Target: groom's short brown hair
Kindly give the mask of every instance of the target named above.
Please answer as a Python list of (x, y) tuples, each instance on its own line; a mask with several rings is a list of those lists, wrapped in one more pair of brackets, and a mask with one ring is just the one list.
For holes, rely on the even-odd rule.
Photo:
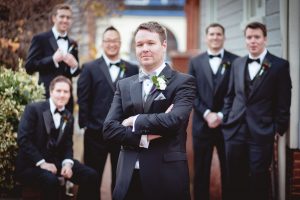
[(162, 43), (167, 40), (167, 37), (166, 28), (162, 26), (162, 25), (157, 22), (153, 21), (148, 21), (150, 22), (143, 23), (139, 25), (134, 33), (134, 36), (136, 36), (137, 32), (140, 30), (146, 30), (150, 32), (157, 33), (159, 34), (159, 36), (161, 43)]

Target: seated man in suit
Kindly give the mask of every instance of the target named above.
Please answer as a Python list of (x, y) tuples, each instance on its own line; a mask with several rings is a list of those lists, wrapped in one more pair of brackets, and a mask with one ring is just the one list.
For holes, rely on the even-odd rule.
[(164, 60), (167, 47), (166, 32), (165, 28), (156, 22), (148, 22), (140, 25), (135, 32), (135, 37), (136, 55), (141, 67), (140, 75), (136, 75), (120, 80), (117, 84), (116, 90), (111, 107), (104, 123), (103, 134), (104, 139), (122, 144), (118, 162), (116, 184), (113, 194), (113, 200), (186, 200), (190, 199), (189, 186), (189, 179), (186, 149), (186, 130), (196, 91), (195, 80), (191, 75), (183, 74), (173, 70)]
[(58, 198), (59, 184), (59, 176), (69, 180), (79, 185), (78, 194), (78, 199), (98, 200), (100, 195), (98, 175), (96, 171), (79, 163), (78, 161), (73, 159), (72, 141), (73, 129), (73, 115), (65, 107), (70, 98), (71, 84), (70, 80), (63, 76), (57, 76), (50, 84), (50, 98), (45, 101), (32, 103), (26, 106), (19, 125), (17, 142), (19, 147), (16, 163), (16, 174), (17, 178), (22, 184), (29, 185), (36, 185), (41, 188), (44, 199), (54, 200)]

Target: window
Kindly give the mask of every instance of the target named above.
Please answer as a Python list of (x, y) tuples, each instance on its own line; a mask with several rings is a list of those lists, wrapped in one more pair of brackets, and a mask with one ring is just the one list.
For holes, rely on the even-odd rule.
[(243, 0), (244, 18), (244, 23), (248, 23), (250, 21), (257, 21), (262, 22), (263, 18), (265, 15), (265, 0)]

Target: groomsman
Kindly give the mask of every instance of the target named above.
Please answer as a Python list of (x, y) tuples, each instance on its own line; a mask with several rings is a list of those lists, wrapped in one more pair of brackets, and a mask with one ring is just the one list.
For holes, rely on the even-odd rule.
[[(25, 68), (28, 74), (39, 73), (39, 84), (43, 84), (45, 88), (46, 92), (46, 98), (50, 97), (49, 96), (49, 86), (51, 81), (58, 75), (62, 75), (70, 79), (76, 76), (80, 73), (78, 61), (78, 54), (77, 43), (72, 39), (68, 37), (68, 32), (70, 28), (72, 20), (72, 11), (70, 5), (66, 4), (58, 4), (53, 8), (52, 15), (52, 20), (54, 24), (51, 30), (47, 32), (41, 33), (33, 37), (25, 65)], [(68, 110), (73, 111), (73, 102), (72, 91), (71, 96), (69, 103), (67, 105)]]
[(189, 180), (186, 149), (186, 130), (195, 95), (195, 81), (192, 76), (180, 73), (171, 69), (169, 65), (164, 62), (164, 59), (167, 47), (166, 32), (165, 28), (156, 22), (147, 22), (139, 25), (134, 34), (135, 39), (136, 55), (141, 67), (140, 74), (119, 81), (117, 85), (116, 92), (110, 109), (104, 124), (104, 140), (111, 141), (122, 145), (118, 162), (116, 185), (113, 194), (113, 199), (118, 200), (130, 200), (134, 199), (145, 200), (164, 200), (168, 199), (177, 200), (185, 200), (190, 199), (189, 188)]
[(72, 139), (73, 133), (73, 118), (72, 113), (67, 110), (65, 106), (69, 99), (72, 86), (70, 80), (62, 76), (58, 76), (50, 82), (50, 98), (45, 101), (33, 103), (27, 105), (21, 119), (19, 124), (17, 141), (19, 148), (16, 163), (16, 175), (18, 180), (25, 185), (35, 185), (41, 188), (43, 199), (52, 200), (59, 199), (59, 191), (60, 183), (59, 179), (63, 179), (70, 180), (79, 185), (77, 199), (99, 200), (100, 189), (98, 176), (96, 171), (79, 163), (78, 161), (73, 159)]
[(113, 190), (115, 183), (117, 162), (121, 145), (105, 142), (103, 139), (103, 124), (112, 102), (116, 83), (123, 78), (132, 76), (138, 73), (138, 66), (129, 63), (120, 58), (120, 54), (121, 40), (119, 31), (111, 25), (104, 31), (102, 44), (103, 52), (103, 56), (82, 66), (82, 72), (79, 78), (77, 90), (79, 109), (79, 125), (81, 128), (85, 128), (84, 141), (84, 163), (97, 171), (100, 176), (99, 178), (101, 183), (104, 168), (108, 154), (110, 152), (110, 157), (112, 169), (112, 182), (111, 189)]
[(248, 199), (263, 200), (270, 199), (270, 176), (269, 169), (272, 161), (274, 138), (279, 135), (283, 135), (289, 126), (291, 98), (291, 82), (289, 70), (289, 62), (273, 55), (266, 49), (267, 37), (267, 30), (265, 25), (258, 22), (254, 22), (248, 24), (244, 30), (245, 40), (249, 55), (235, 60), (232, 65), (231, 76), (228, 93), (225, 99), (224, 112), (224, 127), (223, 131), (225, 140), (225, 146), (227, 159), (229, 199)]
[(224, 99), (228, 87), (231, 65), (233, 61), (237, 56), (229, 52), (224, 49), (225, 33), (224, 27), (220, 24), (216, 23), (211, 23), (206, 29), (206, 39), (207, 51), (199, 55), (191, 60), (189, 69), (189, 73), (196, 78), (197, 91), (194, 105), (193, 124), (192, 130), (193, 134), (194, 160), (195, 177), (194, 178), (194, 193), (195, 199), (208, 200), (210, 199), (209, 191), (210, 179), (211, 164), (214, 146), (216, 147), (220, 163), (221, 172), (222, 194), (223, 198), (225, 198), (226, 191), (225, 190), (226, 170), (224, 141), (220, 126), (222, 121), (223, 115), (221, 111), (224, 103)]

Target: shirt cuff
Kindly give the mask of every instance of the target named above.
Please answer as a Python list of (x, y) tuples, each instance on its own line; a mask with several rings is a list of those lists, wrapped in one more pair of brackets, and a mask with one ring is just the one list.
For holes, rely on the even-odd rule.
[(204, 112), (203, 116), (204, 120), (206, 117), (211, 111), (212, 110), (208, 109)]
[(59, 64), (55, 61), (53, 57), (52, 58), (56, 68), (59, 68)]
[(140, 141), (139, 147), (140, 147), (148, 149), (150, 141), (148, 141), (147, 136), (148, 135), (142, 135)]
[(38, 167), (42, 164), (46, 162), (45, 159), (43, 159), (39, 161), (36, 163), (37, 168)]
[(71, 68), (70, 69), (70, 73), (72, 74), (76, 73), (74, 72), (78, 69), (78, 65), (77, 67)]
[(135, 132), (135, 122), (137, 118), (139, 115), (137, 115), (133, 117), (133, 125), (132, 132)]
[(71, 165), (72, 168), (74, 164), (74, 161), (70, 159), (64, 159), (62, 163), (62, 167), (63, 166), (68, 163)]
[(217, 114), (221, 119), (222, 121), (224, 116), (222, 112), (218, 112)]

